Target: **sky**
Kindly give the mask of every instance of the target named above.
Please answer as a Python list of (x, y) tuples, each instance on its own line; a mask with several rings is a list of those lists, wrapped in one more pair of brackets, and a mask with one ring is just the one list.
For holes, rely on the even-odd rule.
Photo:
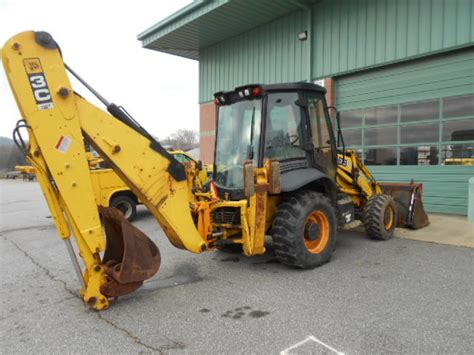
[[(191, 2), (191, 0), (92, 0), (71, 1), (62, 0), (0, 0), (0, 46), (17, 33), (29, 30), (48, 31), (60, 46), (63, 54), (64, 61), (102, 95), (111, 102), (124, 106), (133, 117), (153, 135), (162, 139), (181, 128), (199, 130), (198, 79), (198, 62), (183, 58), (142, 48), (141, 42), (136, 39), (137, 35)], [(15, 124), (21, 117), (11, 91), (2, 64), (0, 68), (0, 136), (10, 137)], [(99, 107), (104, 108), (85, 88), (71, 78), (73, 88), (80, 94)]]

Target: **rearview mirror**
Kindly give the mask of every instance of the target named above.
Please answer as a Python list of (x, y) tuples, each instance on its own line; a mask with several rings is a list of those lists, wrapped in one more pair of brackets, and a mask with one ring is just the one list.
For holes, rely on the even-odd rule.
[(300, 98), (295, 101), (295, 105), (300, 106), (298, 107), (302, 107), (304, 108), (308, 106), (308, 104), (307, 100), (303, 98)]

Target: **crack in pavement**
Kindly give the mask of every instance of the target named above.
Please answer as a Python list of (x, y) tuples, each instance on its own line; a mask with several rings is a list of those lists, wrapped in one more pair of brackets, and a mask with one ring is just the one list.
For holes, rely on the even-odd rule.
[[(130, 331), (117, 325), (111, 320), (105, 317), (100, 313), (98, 313), (98, 318), (115, 329), (119, 330), (125, 334), (137, 344), (142, 346), (149, 350), (157, 352), (161, 354), (166, 350), (177, 349), (184, 349), (185, 345), (183, 343), (177, 342), (163, 335), (166, 339), (172, 343), (171, 345), (166, 345), (158, 347), (155, 347), (144, 342), (136, 335)], [(42, 265), (31, 256), (28, 252), (23, 249), (15, 242), (1, 234), (0, 235), (1, 238), (10, 243), (36, 266), (43, 271), (46, 276), (51, 280), (55, 282), (60, 283), (66, 291), (73, 296), (65, 299), (80, 298), (77, 293), (68, 287), (65, 281), (59, 279), (52, 274), (51, 271)]]
[(20, 231), (24, 231), (38, 229), (43, 228), (45, 229), (54, 228), (54, 224), (43, 224), (41, 225), (37, 225), (25, 227), (0, 230), (0, 233), (10, 233)]
[(55, 282), (62, 284), (63, 288), (74, 297), (79, 298), (79, 297), (76, 292), (68, 287), (66, 282), (54, 276), (49, 270), (34, 259), (28, 252), (23, 249), (15, 242), (1, 234), (0, 233), (0, 237), (11, 244), (26, 257), (36, 266), (44, 272), (49, 279)]
[(172, 343), (172, 345), (167, 345), (161, 346), (159, 347), (160, 351), (160, 353), (164, 353), (164, 351), (171, 350), (183, 350), (187, 347), (186, 346), (184, 343), (175, 341), (175, 340), (170, 339), (170, 338), (163, 334), (162, 336)]
[(163, 347), (158, 347), (158, 348), (148, 344), (141, 340), (138, 336), (134, 334), (130, 331), (126, 329), (121, 327), (115, 323), (110, 319), (104, 317), (102, 313), (98, 313), (98, 318), (106, 323), (115, 329), (120, 331), (124, 333), (127, 337), (131, 338), (135, 343), (148, 349), (149, 350), (153, 351), (158, 352), (161, 354), (163, 353), (162, 348)]

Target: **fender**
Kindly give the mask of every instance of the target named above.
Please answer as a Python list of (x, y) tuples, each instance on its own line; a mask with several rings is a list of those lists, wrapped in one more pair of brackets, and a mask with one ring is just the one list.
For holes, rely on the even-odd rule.
[(316, 181), (320, 181), (323, 186), (331, 191), (327, 191), (331, 199), (336, 190), (336, 186), (334, 181), (324, 173), (319, 170), (312, 168), (304, 168), (302, 169), (297, 169), (282, 173), (280, 178), (281, 188), (281, 192), (291, 192), (296, 190), (304, 186)]

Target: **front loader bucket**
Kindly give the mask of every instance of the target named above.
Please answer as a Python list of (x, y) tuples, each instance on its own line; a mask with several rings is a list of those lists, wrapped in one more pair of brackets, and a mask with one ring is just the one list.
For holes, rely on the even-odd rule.
[(384, 193), (392, 196), (397, 207), (398, 216), (397, 221), (397, 227), (408, 227), (414, 229), (419, 229), (429, 225), (429, 220), (423, 206), (422, 195), (423, 185), (414, 183), (379, 183)]
[(158, 271), (161, 260), (159, 249), (145, 234), (129, 222), (120, 211), (114, 208), (110, 208), (100, 207), (100, 212), (102, 216), (106, 235), (107, 245), (102, 262), (107, 276), (107, 281), (101, 288), (101, 292), (108, 297), (118, 297), (132, 292), (137, 289), (142, 285), (144, 280), (151, 278)]

